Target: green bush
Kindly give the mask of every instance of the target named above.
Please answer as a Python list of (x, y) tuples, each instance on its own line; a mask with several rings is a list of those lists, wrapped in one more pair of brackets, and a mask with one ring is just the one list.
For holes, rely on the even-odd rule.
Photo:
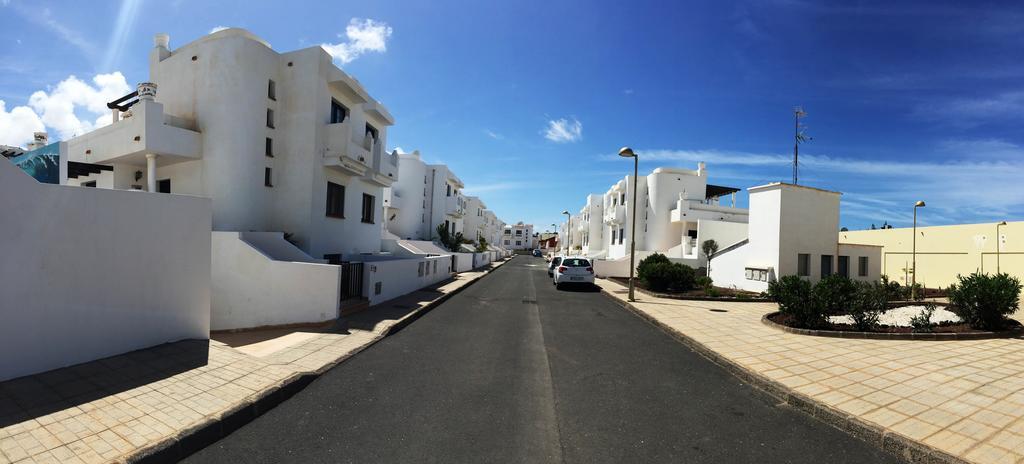
[(835, 315), (849, 312), (853, 305), (857, 291), (857, 287), (854, 282), (847, 278), (837, 274), (833, 274), (822, 279), (814, 286), (812, 294), (814, 302), (825, 315)]
[(713, 289), (713, 280), (708, 276), (696, 276), (694, 283), (695, 287), (703, 289), (706, 293)]
[(909, 291), (904, 289), (897, 281), (890, 281), (886, 275), (881, 275), (881, 284), (885, 289), (888, 301), (895, 301), (907, 299), (906, 295), (909, 295)]
[(863, 282), (859, 282), (855, 284), (855, 292), (853, 300), (848, 309), (850, 315), (857, 329), (863, 331), (869, 331), (878, 325), (879, 315), (887, 309), (888, 297), (886, 285), (877, 282), (871, 283)]
[(670, 264), (671, 262), (664, 254), (656, 253), (643, 258), (637, 265), (637, 273), (636, 275), (639, 280), (646, 282), (647, 280), (647, 275), (652, 266), (656, 264)]
[(692, 289), (694, 282), (694, 272), (692, 268), (678, 263), (664, 262), (658, 262), (646, 265), (644, 276), (641, 280), (650, 290), (657, 291), (664, 291), (668, 290), (685, 291)]
[(778, 304), (781, 313), (790, 317), (794, 326), (805, 328), (818, 328), (826, 325), (827, 319), (824, 312), (820, 310), (813, 297), (813, 288), (810, 282), (798, 276), (788, 275), (770, 283), (766, 295)]
[(1004, 327), (1007, 317), (1017, 311), (1019, 304), (1019, 298), (1021, 291), (1021, 283), (1019, 279), (1004, 273), (993, 275), (982, 274), (976, 272), (966, 277), (958, 275), (958, 283), (951, 285), (948, 294), (951, 305), (950, 310), (974, 328), (985, 330), (998, 330)]
[(928, 303), (925, 308), (917, 315), (911, 317), (910, 322), (913, 332), (931, 332), (933, 327), (931, 320), (932, 315), (936, 309), (936, 305), (933, 303)]

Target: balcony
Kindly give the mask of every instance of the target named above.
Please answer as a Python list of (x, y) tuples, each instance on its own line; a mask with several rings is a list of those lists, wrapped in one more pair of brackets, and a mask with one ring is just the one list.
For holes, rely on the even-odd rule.
[(626, 223), (626, 205), (616, 205), (605, 211), (604, 218), (604, 223), (611, 225), (621, 225)]
[(373, 139), (356, 133), (358, 141), (354, 140), (352, 128), (349, 119), (340, 123), (329, 124), (325, 125), (325, 145), (323, 160), (323, 166), (337, 170), (345, 174), (360, 176), (366, 175), (373, 163), (372, 157)]
[(376, 143), (374, 147), (374, 151), (373, 158), (374, 162), (372, 172), (367, 176), (369, 181), (382, 187), (389, 187), (398, 179), (398, 157), (397, 153), (390, 153), (384, 152), (383, 144)]
[(688, 221), (692, 222), (698, 219), (713, 219), (731, 222), (747, 222), (749, 211), (746, 209), (707, 204), (698, 200), (679, 199), (676, 203), (675, 208), (670, 211), (670, 219), (672, 223), (683, 223)]
[(68, 141), (68, 155), (70, 161), (98, 164), (119, 163), (146, 166), (146, 154), (158, 155), (160, 166), (181, 162), (202, 159), (202, 135), (196, 130), (194, 121), (163, 113), (163, 105), (153, 100), (140, 100), (123, 119)]
[(460, 195), (455, 195), (446, 197), (446, 214), (456, 217), (463, 217), (465, 213), (464, 198)]
[(404, 200), (400, 192), (390, 189), (392, 190), (386, 190), (384, 198), (385, 207), (396, 210), (400, 210), (403, 206)]

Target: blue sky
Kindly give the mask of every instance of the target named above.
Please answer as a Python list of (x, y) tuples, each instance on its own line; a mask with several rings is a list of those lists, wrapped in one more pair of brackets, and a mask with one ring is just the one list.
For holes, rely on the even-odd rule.
[(919, 219), (924, 225), (1021, 219), (1024, 213), (1024, 131), (1024, 4), (979, 2), (806, 2), (799, 0), (665, 2), (661, 1), (486, 1), (204, 2), (184, 0), (105, 2), (0, 1), (0, 102), (0, 144), (17, 144), (41, 124), (54, 135), (83, 131), (109, 117), (102, 103), (148, 77), (147, 60), (154, 32), (170, 33), (172, 49), (220, 26), (246, 27), (282, 52), (322, 44), (335, 45), (336, 63), (359, 80), (396, 115), (388, 146), (420, 151), (428, 161), (447, 163), (503, 220), (533, 222), (540, 231), (561, 220), (562, 209), (579, 210), (587, 193), (601, 193), (630, 170), (630, 161), (614, 157), (618, 148), (627, 144), (641, 153), (642, 172), (661, 166), (693, 167), (706, 160), (712, 183), (744, 188), (789, 178), (793, 136), (792, 107), (802, 104), (811, 141), (801, 148), (802, 184), (843, 191), (842, 225), (854, 229), (884, 222), (908, 226), (915, 199), (929, 202)]

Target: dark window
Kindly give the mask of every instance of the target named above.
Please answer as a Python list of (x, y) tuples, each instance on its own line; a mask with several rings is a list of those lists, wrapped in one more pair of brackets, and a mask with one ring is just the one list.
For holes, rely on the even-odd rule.
[(267, 187), (273, 187), (272, 180), (272, 169), (269, 167), (265, 167), (264, 185)]
[(269, 128), (274, 128), (274, 112), (273, 110), (268, 108), (267, 110), (266, 121), (266, 126)]
[(341, 185), (330, 182), (327, 184), (326, 207), (326, 217), (344, 218), (344, 207), (345, 187)]
[(171, 179), (161, 179), (163, 180), (158, 180), (157, 185), (157, 193), (171, 193)]
[(374, 203), (375, 199), (374, 196), (364, 193), (362, 197), (362, 216), (361, 221), (364, 223), (368, 223), (372, 224), (374, 221)]
[(524, 232), (521, 230), (516, 230), (515, 233), (516, 236), (522, 236), (522, 232)]
[(330, 123), (333, 124), (342, 123), (346, 119), (348, 112), (347, 108), (345, 107), (337, 101), (332, 99), (331, 106), (330, 119)]
[(265, 143), (265, 156), (268, 157), (274, 157), (273, 152), (273, 141), (271, 138), (267, 137)]
[(276, 100), (276, 86), (274, 81), (269, 79), (268, 84), (268, 98), (272, 100)]
[(798, 254), (798, 263), (797, 276), (810, 276), (810, 254)]
[(97, 185), (96, 181), (89, 181), (81, 184), (79, 184), (83, 187), (91, 187), (95, 188)]
[(821, 277), (823, 278), (832, 275), (833, 271), (833, 255), (821, 255)]
[(451, 185), (449, 184), (446, 185), (447, 190), (446, 191), (446, 196), (450, 197), (452, 192)]
[(858, 257), (858, 276), (864, 277), (868, 275), (868, 257)]
[(375, 140), (379, 140), (379, 134), (378, 130), (369, 124), (367, 123), (365, 126), (365, 133), (371, 135)]
[(612, 238), (611, 242), (613, 245), (616, 241), (617, 237), (617, 232), (614, 228), (611, 233)]
[(839, 265), (837, 270), (839, 275), (845, 277), (849, 277), (849, 256), (839, 256), (837, 264)]
[(619, 231), (619, 244), (622, 244), (624, 241), (624, 228), (620, 228)]
[(568, 258), (563, 260), (561, 264), (562, 266), (571, 267), (588, 267), (592, 265), (587, 259), (573, 258)]

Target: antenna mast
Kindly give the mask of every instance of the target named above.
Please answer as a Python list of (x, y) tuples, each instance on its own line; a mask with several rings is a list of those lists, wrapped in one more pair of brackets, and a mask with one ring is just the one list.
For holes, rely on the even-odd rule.
[(792, 183), (797, 186), (798, 182), (798, 175), (799, 165), (798, 158), (799, 144), (811, 139), (811, 137), (805, 135), (799, 120), (808, 115), (800, 106), (794, 107), (794, 108), (794, 150), (792, 172)]

